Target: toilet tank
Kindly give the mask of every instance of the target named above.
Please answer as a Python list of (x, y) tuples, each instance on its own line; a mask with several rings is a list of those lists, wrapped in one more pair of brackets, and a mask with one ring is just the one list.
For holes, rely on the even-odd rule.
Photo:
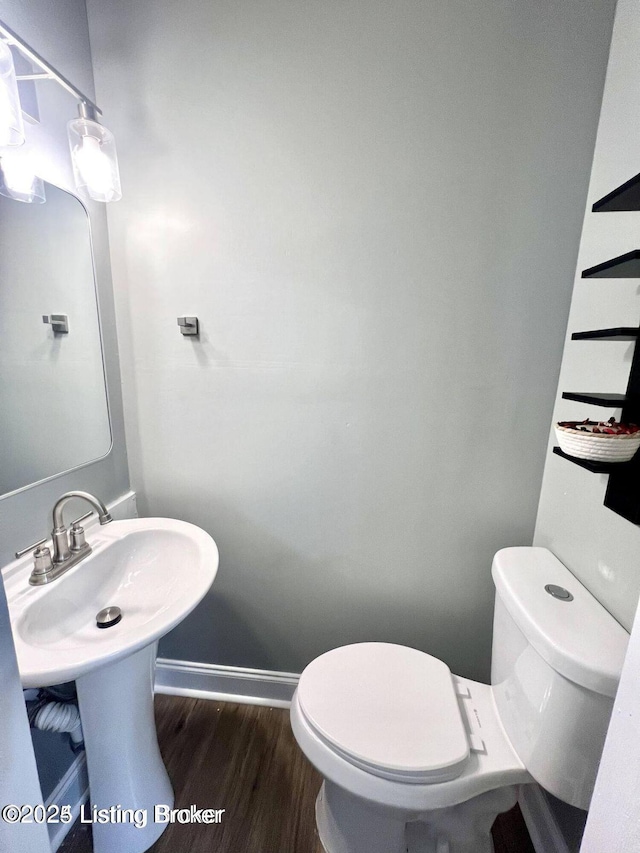
[[(513, 747), (533, 778), (548, 791), (569, 804), (584, 809), (589, 806), (628, 641), (628, 634), (562, 563), (546, 548), (520, 547), (503, 549), (495, 555), (492, 570), (496, 591), (492, 655), (492, 687), (499, 715)], [(555, 597), (544, 589), (548, 585), (564, 588), (572, 597)]]

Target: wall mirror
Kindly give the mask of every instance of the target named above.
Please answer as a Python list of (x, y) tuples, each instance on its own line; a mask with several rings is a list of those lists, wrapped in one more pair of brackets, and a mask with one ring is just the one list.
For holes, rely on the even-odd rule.
[(75, 196), (45, 182), (45, 203), (23, 203), (0, 195), (0, 497), (99, 459), (110, 451), (111, 438), (89, 220), (85, 208)]

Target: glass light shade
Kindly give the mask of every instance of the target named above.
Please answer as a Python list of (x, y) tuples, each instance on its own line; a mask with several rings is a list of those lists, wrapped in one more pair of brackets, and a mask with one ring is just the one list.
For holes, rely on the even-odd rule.
[(93, 120), (81, 117), (70, 121), (67, 127), (76, 187), (80, 193), (95, 201), (110, 202), (119, 200), (122, 196), (115, 141), (113, 134), (105, 127)]
[(29, 203), (44, 203), (46, 200), (43, 180), (36, 175), (28, 157), (12, 155), (3, 155), (0, 159), (0, 194), (14, 200)]
[(13, 58), (10, 48), (5, 42), (0, 41), (0, 147), (23, 145), (25, 139), (24, 128)]

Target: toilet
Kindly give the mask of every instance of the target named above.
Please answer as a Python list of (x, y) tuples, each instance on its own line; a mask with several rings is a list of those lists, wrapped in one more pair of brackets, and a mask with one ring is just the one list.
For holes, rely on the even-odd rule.
[(493, 631), (491, 686), (454, 675), (444, 662), (419, 650), (387, 643), (365, 642), (333, 649), (311, 662), (302, 674), (291, 705), (291, 723), (298, 745), (325, 779), (316, 802), (317, 827), (325, 853), (492, 853), (491, 827), (497, 815), (515, 805), (521, 785), (536, 782), (560, 799), (585, 810), (589, 805), (629, 635), (549, 550), (537, 547), (504, 548), (495, 555), (491, 569), (496, 591)]

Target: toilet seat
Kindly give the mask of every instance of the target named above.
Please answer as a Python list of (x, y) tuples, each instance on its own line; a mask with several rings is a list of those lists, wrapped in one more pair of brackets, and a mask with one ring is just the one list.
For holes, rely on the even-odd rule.
[(451, 672), (443, 662), (421, 651), (388, 643), (360, 643), (335, 649), (316, 658), (303, 672), (297, 690), (298, 704), (306, 723), (327, 746), (353, 765), (385, 779), (424, 785), (453, 780), (461, 774), (469, 760), (470, 747)]
[(534, 781), (519, 758), (504, 730), (496, 706), (492, 686), (453, 675), (453, 679), (460, 701), (466, 729), (471, 732), (470, 738), (481, 734), (484, 747), (480, 752), (473, 749), (459, 776), (439, 784), (433, 777), (426, 783), (407, 782), (400, 779), (384, 778), (348, 758), (319, 733), (302, 710), (299, 695), (299, 687), (292, 698), (290, 717), (293, 733), (304, 754), (322, 776), (354, 795), (385, 808), (399, 809), (417, 815), (429, 810), (451, 807), (499, 787), (524, 784)]

